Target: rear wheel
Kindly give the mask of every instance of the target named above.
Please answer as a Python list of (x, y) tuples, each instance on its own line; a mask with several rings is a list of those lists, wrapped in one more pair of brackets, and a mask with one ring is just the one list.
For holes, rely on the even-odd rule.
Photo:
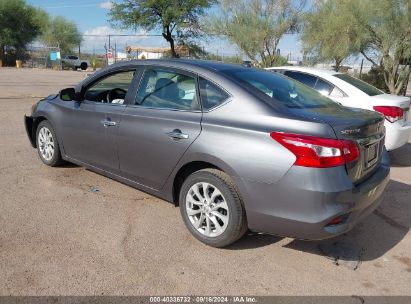
[(236, 187), (229, 176), (223, 172), (215, 169), (204, 169), (191, 174), (184, 182), (181, 189), (179, 202), (181, 214), (186, 225), (190, 232), (200, 241), (208, 245), (216, 247), (223, 247), (231, 244), (243, 236), (247, 229), (246, 217), (244, 207)]
[(54, 130), (49, 122), (45, 120), (40, 123), (37, 128), (36, 134), (37, 148), (40, 158), (44, 164), (51, 166), (57, 166), (63, 163), (56, 135)]

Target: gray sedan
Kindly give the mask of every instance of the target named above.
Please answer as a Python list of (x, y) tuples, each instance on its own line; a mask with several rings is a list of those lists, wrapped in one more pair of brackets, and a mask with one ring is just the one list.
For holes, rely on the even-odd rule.
[(169, 201), (180, 207), (182, 217), (189, 231), (199, 240), (209, 245), (219, 247), (227, 246), (242, 237), (247, 229), (301, 239), (322, 239), (332, 237), (348, 231), (360, 220), (376, 208), (389, 178), (389, 164), (384, 147), (385, 130), (382, 116), (376, 112), (348, 109), (337, 104), (308, 87), (283, 76), (260, 70), (214, 62), (187, 60), (148, 60), (126, 62), (113, 65), (94, 74), (73, 88), (69, 88), (38, 102), (33, 107), (31, 116), (25, 116), (26, 129), (32, 146), (37, 149), (41, 160), (48, 166), (57, 166), (66, 161), (80, 165)]

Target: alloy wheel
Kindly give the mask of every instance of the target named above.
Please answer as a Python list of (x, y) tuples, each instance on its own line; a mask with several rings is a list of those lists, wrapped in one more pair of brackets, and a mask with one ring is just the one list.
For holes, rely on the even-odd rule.
[(41, 156), (47, 161), (49, 161), (53, 158), (55, 149), (55, 145), (51, 131), (46, 127), (43, 126), (40, 130), (38, 134), (38, 147), (40, 151)]
[(199, 182), (190, 187), (186, 197), (186, 212), (191, 223), (196, 230), (207, 237), (216, 237), (222, 234), (226, 230), (229, 220), (229, 209), (226, 201), (220, 190), (215, 186), (206, 182)]

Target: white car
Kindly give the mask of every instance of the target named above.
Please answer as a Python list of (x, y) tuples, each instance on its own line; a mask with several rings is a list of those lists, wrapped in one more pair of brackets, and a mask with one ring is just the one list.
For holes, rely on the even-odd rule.
[(90, 65), (89, 61), (87, 60), (82, 60), (78, 58), (80, 57), (73, 55), (67, 55), (62, 58), (62, 62), (67, 64), (71, 66), (74, 70), (78, 70), (76, 69), (81, 68), (81, 70), (87, 70), (87, 69)]
[(328, 97), (344, 106), (377, 111), (381, 113), (385, 116), (386, 137), (385, 142), (385, 146), (388, 151), (396, 149), (407, 143), (411, 132), (411, 124), (408, 120), (408, 116), (410, 107), (410, 98), (405, 96), (400, 96), (387, 94), (367, 83), (358, 79), (345, 74), (333, 71), (305, 67), (287, 66), (282, 67), (272, 67), (266, 69), (277, 72), (301, 82), (313, 88)]

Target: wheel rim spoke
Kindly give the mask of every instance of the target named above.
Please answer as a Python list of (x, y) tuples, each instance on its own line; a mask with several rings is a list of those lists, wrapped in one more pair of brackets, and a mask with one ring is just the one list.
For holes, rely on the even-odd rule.
[(198, 184), (196, 184), (196, 187), (192, 188), (193, 191), (198, 200), (200, 200), (200, 201), (204, 199), (204, 197), (200, 194)]
[(219, 212), (215, 211), (212, 211), (211, 214), (218, 218), (222, 221), (223, 221), (224, 224), (227, 224), (228, 222), (228, 217), (224, 215)]
[(200, 209), (191, 209), (187, 211), (187, 214), (190, 216), (196, 215), (202, 212)]
[(213, 223), (216, 229), (217, 233), (221, 232), (222, 228), (220, 224), (217, 220), (216, 217), (212, 216), (211, 218), (210, 216), (210, 219)]
[(211, 222), (209, 217), (207, 215), (206, 217), (206, 221), (205, 232), (204, 230), (205, 235), (210, 236), (211, 234)]
[(201, 184), (205, 200), (208, 202), (206, 203), (210, 203), (211, 202), (210, 197), (208, 193), (208, 190), (210, 185), (207, 183), (203, 183)]
[(200, 217), (194, 224), (194, 226), (198, 229), (200, 228), (204, 221), (204, 217), (205, 217), (203, 213), (201, 213)]
[(212, 207), (212, 211), (214, 211), (220, 209), (220, 208), (228, 210), (228, 207), (226, 202), (224, 201), (221, 202), (217, 204)]
[(210, 201), (213, 202), (215, 201), (217, 197), (222, 195), (220, 191), (219, 190), (215, 188), (210, 198)]

